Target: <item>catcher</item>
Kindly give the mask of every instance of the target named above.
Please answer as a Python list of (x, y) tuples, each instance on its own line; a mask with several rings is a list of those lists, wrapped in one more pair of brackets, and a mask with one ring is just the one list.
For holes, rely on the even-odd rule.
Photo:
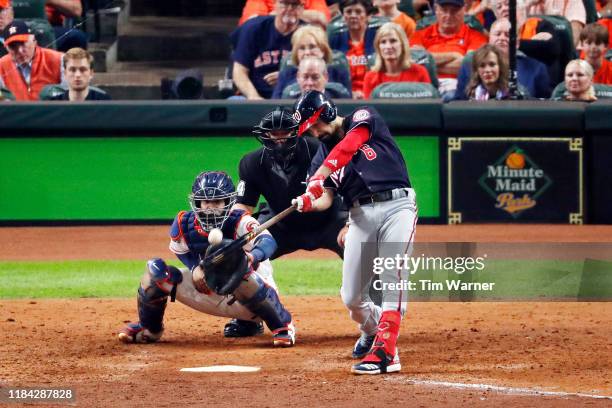
[[(272, 266), (268, 258), (273, 254), (277, 247), (276, 242), (267, 229), (242, 248), (224, 255), (222, 262), (216, 265), (211, 262), (212, 254), (219, 254), (236, 237), (241, 236), (259, 226), (259, 222), (242, 210), (230, 210), (237, 197), (232, 179), (224, 172), (211, 171), (201, 173), (196, 177), (189, 199), (192, 210), (179, 212), (170, 229), (170, 249), (187, 268), (178, 269), (159, 258), (149, 259), (138, 290), (137, 298), (139, 322), (129, 324), (118, 333), (118, 338), (125, 343), (147, 343), (159, 340), (163, 332), (163, 316), (169, 296), (192, 308), (207, 314), (257, 322), (264, 321), (272, 333), (274, 346), (289, 347), (295, 345), (295, 330), (290, 312), (281, 304), (272, 275)], [(222, 231), (224, 240), (217, 244), (210, 244), (208, 238), (210, 232), (217, 227)]]

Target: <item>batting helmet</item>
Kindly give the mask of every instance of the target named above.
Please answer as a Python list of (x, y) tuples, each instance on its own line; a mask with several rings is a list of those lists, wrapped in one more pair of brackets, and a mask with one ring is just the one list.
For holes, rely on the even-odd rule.
[(253, 128), (253, 133), (258, 140), (262, 143), (264, 147), (272, 153), (272, 157), (277, 161), (282, 162), (287, 162), (291, 160), (294, 154), (297, 143), (297, 131), (299, 124), (293, 116), (293, 112), (287, 109), (277, 106), (274, 110), (263, 117), (259, 124)]
[(300, 124), (298, 132), (298, 135), (302, 135), (305, 132), (320, 119), (321, 120), (326, 123), (330, 123), (337, 117), (337, 109), (335, 104), (322, 93), (314, 90), (306, 92), (295, 104), (294, 107), (295, 112), (294, 117)]
[[(201, 172), (196, 178), (192, 187), (192, 192), (189, 196), (190, 205), (202, 227), (205, 231), (209, 231), (215, 228), (221, 228), (228, 217), (231, 208), (236, 200), (236, 193), (234, 185), (230, 177), (227, 173), (218, 171)], [(216, 200), (223, 200), (222, 204), (211, 203), (205, 204)]]

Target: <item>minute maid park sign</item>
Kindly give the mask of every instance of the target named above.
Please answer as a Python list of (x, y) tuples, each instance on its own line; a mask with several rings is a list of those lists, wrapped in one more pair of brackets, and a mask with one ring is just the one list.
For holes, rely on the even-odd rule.
[(552, 181), (540, 167), (521, 149), (515, 144), (493, 164), (487, 165), (486, 171), (479, 179), (479, 183), (496, 202), (495, 207), (507, 212), (516, 218), (524, 211), (536, 206), (538, 197), (542, 194), (552, 185)]

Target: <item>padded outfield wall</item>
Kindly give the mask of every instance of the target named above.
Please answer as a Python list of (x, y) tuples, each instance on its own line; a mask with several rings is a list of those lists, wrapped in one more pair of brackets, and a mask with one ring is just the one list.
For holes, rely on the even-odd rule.
[[(65, 223), (168, 222), (178, 210), (187, 207), (186, 197), (195, 174), (206, 169), (226, 170), (237, 180), (237, 164), (242, 155), (260, 146), (249, 131), (276, 104), (215, 101), (181, 102), (141, 102), (29, 104), (5, 104), (0, 110), (0, 224)], [(611, 222), (598, 204), (611, 190), (594, 186), (592, 179), (601, 187), (612, 178), (603, 158), (610, 149), (608, 136), (612, 127), (612, 105), (601, 102), (592, 105), (537, 102), (491, 103), (485, 104), (454, 103), (445, 106), (436, 101), (421, 100), (404, 102), (385, 101), (374, 104), (388, 123), (406, 159), (412, 181), (417, 192), (421, 222), (445, 223), (455, 211), (449, 190), (455, 198), (474, 187), (483, 197), (462, 202), (467, 208), (465, 221), (491, 221), (470, 218), (470, 206), (492, 207), (489, 215), (501, 215), (499, 221), (532, 222), (549, 213), (560, 195), (575, 195), (576, 205), (582, 205), (579, 222)], [(472, 165), (471, 157), (484, 151), (478, 144), (471, 147), (477, 154), (465, 151), (460, 161), (449, 161), (449, 139), (454, 147), (457, 139), (484, 137), (491, 138), (564, 138), (581, 144), (581, 161), (570, 165), (557, 175), (555, 159), (548, 162), (536, 156), (547, 151), (547, 147), (529, 145), (525, 167), (553, 166), (542, 170), (547, 177), (533, 181), (546, 187), (531, 208), (523, 210), (518, 216), (495, 210), (495, 195), (482, 193), (472, 179), (469, 172), (462, 176), (463, 169)], [(479, 174), (479, 166), (488, 164), (486, 155), (477, 158), (473, 174)], [(346, 114), (359, 105), (339, 103), (340, 114)], [(464, 178), (453, 189), (448, 182), (455, 174)], [(562, 213), (554, 222), (568, 222), (569, 218)], [(597, 155), (588, 149), (597, 146)], [(569, 176), (575, 177), (575, 182), (569, 183)], [(586, 117), (594, 123), (589, 127)]]

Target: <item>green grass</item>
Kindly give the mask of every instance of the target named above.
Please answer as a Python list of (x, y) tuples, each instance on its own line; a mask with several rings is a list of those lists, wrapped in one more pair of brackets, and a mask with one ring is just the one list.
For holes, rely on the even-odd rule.
[[(582, 261), (525, 260), (488, 260), (486, 270), (459, 275), (452, 271), (419, 271), (410, 279), (418, 284), (415, 290), (410, 292), (412, 300), (537, 300), (556, 299), (579, 300), (612, 300), (612, 263), (588, 260)], [(65, 261), (61, 262), (0, 262), (0, 298), (68, 298), (91, 297), (133, 297), (145, 268), (144, 261)], [(341, 261), (335, 259), (325, 260), (303, 259), (281, 259), (273, 262), (276, 282), (284, 295), (338, 295), (341, 282)], [(427, 279), (436, 282), (458, 279), (465, 282), (495, 282), (493, 291), (449, 291), (445, 289), (438, 291), (422, 290), (418, 281)]]

